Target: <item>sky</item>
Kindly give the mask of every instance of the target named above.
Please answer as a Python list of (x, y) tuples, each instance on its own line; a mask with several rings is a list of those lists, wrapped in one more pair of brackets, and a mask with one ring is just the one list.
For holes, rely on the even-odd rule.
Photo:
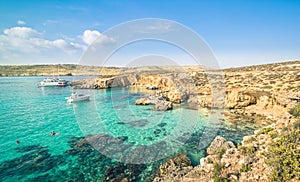
[[(188, 0), (182, 1), (172, 0), (154, 0), (150, 1), (128, 0), (42, 0), (29, 0), (25, 1), (17, 0), (0, 0), (0, 64), (56, 64), (73, 63), (78, 64), (87, 50), (94, 40), (101, 39), (103, 45), (116, 42), (118, 40), (106, 35), (108, 31), (120, 24), (138, 19), (149, 18), (159, 18), (177, 22), (198, 34), (211, 50), (221, 68), (278, 62), (300, 59), (300, 0), (225, 0)], [(118, 56), (113, 56), (121, 66), (128, 59), (134, 60), (150, 54), (166, 57), (176, 56), (178, 64), (185, 65), (196, 64), (183, 51), (175, 50), (173, 45), (144, 41), (144, 43), (131, 44), (122, 48)], [(187, 35), (179, 35), (183, 38)]]

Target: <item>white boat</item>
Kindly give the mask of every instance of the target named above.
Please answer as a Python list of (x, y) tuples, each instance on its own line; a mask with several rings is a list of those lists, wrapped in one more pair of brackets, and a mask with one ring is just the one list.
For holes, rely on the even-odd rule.
[(66, 98), (68, 103), (76, 102), (81, 101), (85, 101), (90, 99), (90, 95), (78, 94), (77, 92), (73, 92), (71, 96)]
[(68, 82), (65, 80), (57, 78), (45, 78), (44, 80), (38, 83), (38, 86), (41, 87), (52, 87), (56, 86), (60, 87), (64, 87), (68, 85)]
[[(68, 81), (64, 80), (65, 79), (55, 78), (54, 75), (54, 70), (53, 72), (53, 77), (51, 78), (46, 78), (42, 81), (38, 83), (38, 86), (41, 87), (56, 87), (54, 86), (63, 87), (68, 86)], [(58, 76), (59, 74), (59, 64), (57, 68), (58, 70)]]

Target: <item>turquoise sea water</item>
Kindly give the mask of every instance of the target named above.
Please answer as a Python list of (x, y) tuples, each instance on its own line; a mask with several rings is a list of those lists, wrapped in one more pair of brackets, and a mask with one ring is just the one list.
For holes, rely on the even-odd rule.
[[(0, 77), (0, 181), (104, 181), (121, 174), (136, 181), (150, 181), (157, 168), (168, 156), (172, 156), (176, 151), (186, 153), (195, 165), (204, 154), (204, 149), (198, 147), (206, 127), (210, 125), (207, 120), (207, 113), (189, 109), (184, 106), (176, 106), (174, 110), (165, 112), (154, 111), (150, 110), (151, 106), (135, 106), (134, 101), (144, 94), (136, 91), (130, 91), (126, 88), (101, 90), (80, 90), (92, 96), (90, 101), (71, 104), (67, 104), (65, 98), (71, 94), (70, 88), (39, 88), (35, 85), (43, 77)], [(117, 161), (139, 150), (140, 146), (152, 148), (158, 145), (172, 142), (174, 138), (184, 138), (179, 145), (171, 145), (175, 148), (168, 154), (158, 157), (160, 160), (145, 164), (129, 165)], [(251, 122), (240, 119), (237, 123), (217, 121), (218, 129), (217, 135), (221, 135), (230, 140), (237, 142), (245, 135), (252, 133), (258, 126)], [(82, 141), (82, 137), (100, 134), (107, 137), (105, 141), (122, 138), (123, 149), (116, 152), (108, 146), (101, 148), (94, 146), (97, 150)], [(138, 162), (142, 163), (145, 158), (152, 156), (146, 152)], [(56, 132), (55, 136), (48, 135), (52, 130)], [(163, 145), (158, 148), (158, 152), (163, 151)], [(72, 77), (66, 77), (67, 80), (72, 80)], [(18, 146), (16, 140), (20, 141)]]

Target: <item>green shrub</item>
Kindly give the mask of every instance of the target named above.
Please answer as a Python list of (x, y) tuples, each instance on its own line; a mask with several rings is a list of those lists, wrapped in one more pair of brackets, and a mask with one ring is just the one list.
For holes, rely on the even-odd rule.
[(240, 172), (247, 172), (251, 170), (251, 166), (248, 164), (244, 165), (246, 164), (242, 164), (242, 166), (240, 170)]
[(272, 167), (272, 171), (271, 180), (274, 181), (287, 181), (293, 179), (299, 178), (300, 172), (300, 131), (299, 129), (295, 129), (291, 127), (291, 128), (286, 129), (284, 133), (280, 134), (279, 138), (275, 141), (274, 141), (269, 144), (268, 151), (263, 154), (268, 158), (267, 164)]
[(209, 157), (207, 163), (210, 164), (214, 163), (212, 162), (214, 161), (210, 158)]
[(254, 146), (248, 146), (250, 147), (241, 146), (240, 144), (239, 149), (241, 150), (242, 154), (248, 156), (253, 157), (255, 153), (256, 150)]
[(226, 150), (225, 148), (221, 148), (218, 152), (218, 159), (221, 159), (223, 154), (227, 151)]
[(300, 127), (300, 120), (298, 120), (293, 124), (293, 128), (297, 130), (298, 129), (299, 131)]
[(256, 135), (265, 134), (273, 130), (275, 130), (271, 127), (265, 127), (267, 128), (263, 128), (259, 130), (256, 134)]
[(220, 177), (220, 176), (222, 172), (222, 168), (224, 167), (223, 164), (219, 163), (215, 163), (214, 166), (213, 174), (214, 176), (214, 182), (228, 182), (228, 179)]
[(290, 114), (296, 117), (299, 117), (300, 115), (300, 104), (297, 104), (297, 105), (290, 109), (289, 112)]
[(273, 139), (277, 137), (278, 137), (278, 132), (274, 130), (274, 131), (269, 132), (270, 137)]

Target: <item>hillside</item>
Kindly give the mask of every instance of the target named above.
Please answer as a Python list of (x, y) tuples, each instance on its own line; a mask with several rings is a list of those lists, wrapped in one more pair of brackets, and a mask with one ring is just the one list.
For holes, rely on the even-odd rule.
[(106, 67), (105, 70), (102, 70), (101, 67), (91, 66), (80, 66), (73, 64), (60, 64), (58, 65), (1, 65), (0, 68), (0, 76), (47, 76), (58, 75), (62, 76), (67, 75), (67, 76), (76, 75), (98, 75), (100, 70), (102, 71), (101, 74), (118, 74), (118, 72), (119, 68), (111, 67)]

